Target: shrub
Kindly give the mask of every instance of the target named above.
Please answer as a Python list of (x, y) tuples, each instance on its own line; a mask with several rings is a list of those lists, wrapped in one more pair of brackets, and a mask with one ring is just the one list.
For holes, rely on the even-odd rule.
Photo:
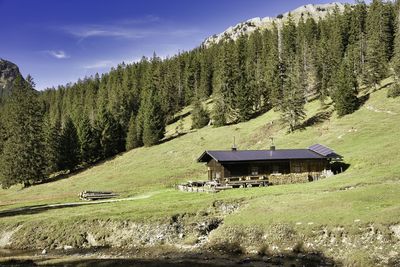
[(389, 88), (387, 93), (387, 97), (391, 98), (395, 98), (399, 96), (400, 96), (400, 83), (396, 83), (394, 84)]

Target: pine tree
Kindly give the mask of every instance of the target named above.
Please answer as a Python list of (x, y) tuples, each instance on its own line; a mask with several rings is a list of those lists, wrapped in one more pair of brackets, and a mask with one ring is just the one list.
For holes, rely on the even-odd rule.
[(126, 150), (128, 151), (130, 150), (138, 147), (141, 146), (141, 142), (138, 140), (137, 127), (137, 121), (134, 115), (132, 115), (129, 122), (129, 126), (126, 141)]
[(368, 13), (367, 20), (367, 35), (366, 64), (365, 81), (370, 85), (377, 87), (381, 80), (386, 77), (387, 73), (388, 62), (390, 55), (391, 44), (390, 43), (391, 38), (390, 37), (390, 16), (384, 3), (380, 0), (373, 0)]
[(3, 149), (4, 144), (7, 139), (7, 135), (5, 127), (3, 120), (4, 109), (1, 105), (0, 108), (0, 157), (1, 157)]
[(396, 29), (394, 42), (394, 46), (393, 57), (391, 61), (391, 63), (393, 70), (395, 79), (395, 83), (392, 86), (388, 91), (388, 97), (396, 97), (400, 96), (400, 2), (399, 0), (396, 4), (396, 9), (397, 13), (396, 20)]
[(46, 155), (47, 164), (46, 173), (49, 175), (56, 172), (60, 170), (61, 150), (61, 131), (62, 129), (60, 120), (56, 120), (54, 124), (50, 123), (50, 119), (48, 119), (46, 125), (45, 135)]
[(246, 44), (247, 36), (240, 36), (236, 42), (234, 55), (235, 59), (233, 68), (237, 69), (235, 74), (236, 74), (234, 86), (235, 102), (234, 106), (237, 114), (238, 121), (242, 122), (246, 121), (250, 119), (253, 111), (253, 104), (254, 102), (253, 97), (254, 91), (251, 90), (251, 85), (248, 84), (246, 68)]
[(249, 99), (254, 107), (258, 110), (262, 108), (268, 100), (269, 95), (265, 93), (265, 79), (264, 75), (265, 71), (265, 62), (266, 60), (265, 53), (263, 50), (263, 40), (262, 35), (259, 30), (257, 30), (249, 36), (246, 53), (246, 75), (248, 90), (251, 94), (251, 98)]
[(90, 120), (88, 116), (83, 115), (81, 119), (80, 125), (78, 131), (79, 140), (80, 146), (80, 157), (82, 163), (92, 163), (99, 159), (101, 150), (100, 141), (97, 131), (93, 128)]
[(3, 188), (7, 188), (12, 185), (22, 183), (27, 187), (33, 182), (41, 180), (45, 177), (45, 164), (46, 166), (43, 127), (43, 119), (42, 110), (38, 101), (37, 96), (32, 87), (33, 83), (29, 84), (19, 77), (15, 80), (12, 94), (6, 105), (6, 115), (4, 123), (6, 131), (7, 139), (4, 144), (0, 162), (0, 182)]
[[(397, 83), (399, 83), (400, 85), (400, 7), (399, 9), (400, 4), (398, 4), (397, 3), (398, 9), (397, 7), (396, 27), (395, 37), (394, 44), (394, 54), (391, 62), (394, 73)], [(399, 3), (400, 3), (400, 1), (398, 2)]]
[(78, 135), (77, 130), (71, 118), (67, 117), (64, 123), (61, 136), (61, 145), (60, 170), (66, 170), (73, 171), (78, 165), (80, 161), (80, 148), (79, 139)]
[(305, 75), (304, 70), (301, 65), (301, 61), (297, 58), (294, 63), (291, 67), (288, 72), (288, 77), (281, 106), (281, 116), (283, 121), (288, 127), (290, 132), (295, 131), (300, 126), (301, 122), (305, 117), (305, 111), (304, 107), (305, 103), (305, 99), (304, 95), (306, 84)]
[(215, 97), (215, 101), (212, 115), (213, 125), (216, 127), (220, 127), (226, 125), (227, 121), (226, 116), (226, 104), (222, 96), (218, 95)]
[(345, 23), (348, 23), (348, 44), (346, 49), (346, 53), (348, 56), (348, 58), (352, 63), (354, 67), (355, 75), (361, 77), (365, 75), (364, 71), (365, 69), (366, 43), (366, 27), (367, 9), (367, 5), (363, 2), (358, 2), (353, 8), (346, 5), (345, 17), (346, 15)]
[(354, 70), (348, 58), (344, 58), (336, 76), (334, 90), (332, 96), (334, 103), (335, 109), (337, 112), (338, 116), (343, 116), (347, 114), (353, 113), (358, 107), (357, 89), (357, 81), (354, 75)]
[(208, 113), (204, 108), (200, 100), (201, 99), (196, 98), (193, 104), (193, 109), (191, 113), (192, 115), (192, 129), (198, 129), (202, 128), (207, 125), (209, 121), (209, 117)]
[(144, 108), (143, 135), (143, 144), (146, 146), (151, 146), (156, 144), (164, 137), (165, 129), (165, 120), (163, 112), (160, 105), (158, 97), (155, 96), (154, 93), (150, 93), (149, 97)]
[(219, 83), (220, 87), (217, 90), (222, 96), (224, 98), (225, 106), (225, 117), (234, 117), (234, 113), (236, 106), (236, 102), (237, 100), (235, 92), (236, 92), (235, 88), (237, 85), (237, 72), (238, 70), (236, 62), (235, 53), (235, 44), (232, 40), (226, 43), (223, 43), (222, 47), (222, 51), (220, 59), (221, 61), (219, 65), (220, 69), (219, 77), (220, 81)]
[(152, 63), (151, 67), (146, 74), (146, 86), (143, 92), (143, 100), (141, 106), (140, 114), (140, 118), (142, 121), (143, 128), (142, 129), (142, 141), (145, 146), (151, 146), (156, 144), (164, 137), (166, 120), (164, 112), (161, 106), (161, 101), (159, 93), (160, 81), (160, 60), (154, 53), (151, 63)]
[(282, 98), (282, 93), (281, 89), (279, 76), (280, 70), (279, 51), (278, 46), (278, 31), (277, 27), (275, 23), (273, 23), (273, 28), (271, 31), (265, 30), (263, 34), (263, 39), (265, 55), (265, 71), (264, 75), (265, 79), (265, 90), (263, 94), (265, 99), (269, 99), (270, 103), (273, 107), (278, 107), (279, 103)]
[(99, 132), (100, 137), (100, 141), (102, 153), (101, 152), (103, 159), (108, 157), (113, 156), (122, 151), (125, 147), (122, 140), (124, 137), (120, 126), (116, 120), (110, 112), (104, 107), (102, 107), (100, 115), (97, 124), (97, 128)]

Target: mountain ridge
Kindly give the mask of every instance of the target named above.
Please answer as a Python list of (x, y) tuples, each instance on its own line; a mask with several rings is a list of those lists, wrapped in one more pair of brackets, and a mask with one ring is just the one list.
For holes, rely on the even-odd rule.
[(205, 39), (202, 45), (208, 47), (214, 44), (218, 44), (222, 41), (230, 39), (235, 40), (241, 35), (244, 34), (248, 35), (258, 29), (262, 29), (271, 28), (274, 22), (278, 27), (282, 26), (285, 21), (287, 20), (290, 13), (297, 24), (301, 17), (306, 18), (311, 17), (316, 20), (320, 18), (324, 18), (328, 14), (332, 12), (337, 7), (341, 13), (344, 9), (346, 5), (339, 2), (333, 2), (326, 4), (309, 4), (301, 6), (291, 11), (281, 14), (276, 17), (263, 17), (265, 18), (255, 17), (239, 23), (234, 26), (231, 26), (221, 33), (213, 35)]

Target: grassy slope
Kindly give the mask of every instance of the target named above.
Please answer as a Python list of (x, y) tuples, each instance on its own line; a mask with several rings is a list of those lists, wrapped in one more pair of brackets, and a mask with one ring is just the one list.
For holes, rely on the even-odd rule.
[[(215, 199), (229, 200), (239, 198), (247, 203), (239, 212), (226, 218), (225, 225), (246, 225), (250, 223), (265, 226), (278, 222), (323, 225), (348, 225), (359, 219), (362, 223), (375, 222), (387, 224), (400, 222), (400, 146), (399, 142), (400, 124), (400, 99), (386, 99), (386, 88), (369, 95), (369, 99), (356, 113), (337, 119), (335, 113), (329, 120), (293, 134), (287, 135), (278, 122), (279, 114), (271, 111), (248, 122), (220, 128), (206, 128), (192, 132), (154, 147), (136, 149), (97, 166), (66, 179), (21, 190), (18, 186), (5, 190), (0, 190), (0, 210), (5, 210), (15, 207), (77, 200), (77, 193), (83, 190), (110, 190), (118, 192), (125, 196), (157, 192), (152, 198), (135, 201), (51, 210), (35, 214), (0, 218), (0, 222), (7, 223), (87, 219), (94, 218), (107, 218), (155, 221), (167, 219), (175, 213), (194, 212), (207, 208)], [(234, 135), (240, 149), (255, 148), (264, 148), (268, 146), (270, 136), (275, 136), (277, 148), (303, 148), (315, 143), (321, 143), (331, 147), (344, 156), (347, 163), (352, 164), (347, 172), (327, 179), (312, 183), (249, 189), (233, 190), (216, 194), (191, 194), (176, 191), (170, 188), (175, 182), (206, 178), (205, 167), (194, 160), (206, 149), (229, 149)], [(321, 111), (319, 102), (313, 102), (306, 105), (310, 117)], [(167, 129), (169, 134), (173, 133), (176, 125), (172, 125)], [(186, 118), (185, 126), (186, 130), (191, 118)], [(369, 109), (389, 111), (393, 113), (373, 111)], [(353, 190), (340, 190), (352, 186)]]

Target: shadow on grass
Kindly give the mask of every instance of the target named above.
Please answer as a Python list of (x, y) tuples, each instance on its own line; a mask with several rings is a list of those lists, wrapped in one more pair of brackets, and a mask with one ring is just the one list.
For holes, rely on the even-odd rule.
[(325, 111), (322, 111), (309, 118), (300, 125), (299, 128), (300, 129), (304, 130), (305, 128), (309, 127), (322, 123), (327, 120), (329, 120), (333, 112), (333, 110), (329, 110)]
[[(181, 133), (178, 133), (171, 136), (165, 138), (161, 140), (158, 144), (162, 144), (173, 140), (177, 138), (181, 137), (189, 133), (190, 132), (185, 132)], [(191, 132), (194, 130), (189, 131)]]
[(350, 164), (343, 162), (333, 162), (331, 165), (331, 169), (334, 174), (338, 174), (346, 171), (350, 166)]
[(41, 213), (49, 210), (53, 210), (67, 208), (87, 205), (104, 204), (102, 203), (107, 204), (107, 202), (99, 202), (94, 201), (90, 202), (78, 202), (72, 203), (48, 204), (39, 205), (25, 206), (23, 207), (0, 211), (0, 218), (10, 217), (22, 215), (31, 215)]

